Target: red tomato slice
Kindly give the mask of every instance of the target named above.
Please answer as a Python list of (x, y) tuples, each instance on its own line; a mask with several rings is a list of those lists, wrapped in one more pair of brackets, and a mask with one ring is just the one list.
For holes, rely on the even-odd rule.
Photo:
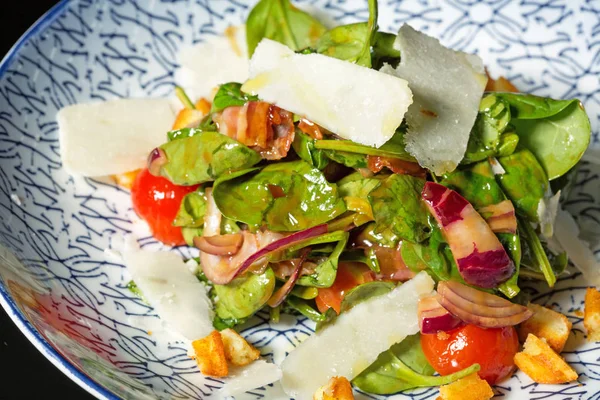
[(198, 185), (192, 186), (181, 186), (175, 185), (165, 178), (152, 175), (147, 169), (143, 169), (137, 176), (133, 184), (131, 191), (133, 206), (136, 213), (148, 223), (154, 237), (158, 240), (166, 244), (175, 246), (185, 244), (181, 229), (172, 225), (180, 206), (182, 200), (185, 195), (197, 189)]
[(481, 369), (478, 373), (480, 377), (489, 383), (494, 384), (511, 375), (515, 368), (513, 359), (519, 348), (518, 336), (515, 327), (510, 327), (487, 329), (469, 324), (446, 333), (430, 334), (421, 334), (422, 349), (427, 359), (436, 371), (442, 375), (447, 375), (468, 367), (475, 363), (480, 364)]
[(374, 273), (361, 263), (347, 262), (339, 264), (336, 278), (332, 286), (328, 288), (322, 288), (318, 289), (319, 293), (315, 300), (319, 311), (323, 313), (332, 307), (339, 315), (342, 300), (346, 292), (363, 283), (369, 282), (374, 280)]

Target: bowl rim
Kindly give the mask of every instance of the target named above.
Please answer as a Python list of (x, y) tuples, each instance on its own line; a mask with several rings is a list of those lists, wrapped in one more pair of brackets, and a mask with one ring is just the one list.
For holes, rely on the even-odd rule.
[[(33, 325), (27, 320), (6, 289), (4, 281), (0, 278), (0, 304), (13, 322), (25, 336), (50, 362), (70, 379), (96, 398), (104, 400), (119, 400), (116, 396), (80, 370), (56, 350), (51, 344), (47, 342)], [(61, 16), (66, 8), (74, 0), (61, 0), (42, 15), (15, 43), (0, 62), (0, 77), (4, 75), (6, 71), (23, 46), (33, 37), (41, 32)]]

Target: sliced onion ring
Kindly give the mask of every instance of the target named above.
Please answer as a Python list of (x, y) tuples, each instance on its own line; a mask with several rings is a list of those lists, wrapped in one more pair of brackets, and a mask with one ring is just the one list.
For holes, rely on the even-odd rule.
[(275, 292), (268, 301), (267, 303), (270, 307), (274, 308), (280, 305), (286, 298), (293, 288), (296, 282), (300, 276), (302, 266), (306, 260), (310, 252), (310, 248), (305, 248), (302, 252), (300, 259), (296, 266), (296, 267), (284, 285)]
[(459, 283), (450, 281), (445, 281), (438, 284), (439, 301), (441, 305), (455, 316), (459, 318), (465, 322), (474, 324), (486, 328), (493, 328), (517, 325), (531, 317), (533, 313), (527, 307), (516, 304), (492, 294), (486, 293)]
[(441, 331), (447, 332), (453, 330), (464, 323), (449, 312), (449, 311), (442, 307), (438, 300), (438, 296), (434, 294), (420, 299), (418, 305), (419, 326), (422, 334), (435, 334)]
[(147, 163), (147, 167), (150, 173), (155, 176), (160, 176), (160, 168), (168, 162), (166, 155), (163, 150), (157, 147), (151, 151), (148, 157)]
[(234, 277), (239, 276), (255, 262), (260, 259), (274, 252), (282, 250), (304, 240), (314, 237), (322, 235), (328, 232), (328, 228), (326, 224), (322, 224), (290, 235), (276, 241), (262, 248), (246, 259), (236, 273)]
[(214, 255), (234, 255), (239, 251), (244, 241), (243, 235), (239, 233), (234, 234), (207, 236), (198, 236), (193, 238), (194, 245), (203, 252)]

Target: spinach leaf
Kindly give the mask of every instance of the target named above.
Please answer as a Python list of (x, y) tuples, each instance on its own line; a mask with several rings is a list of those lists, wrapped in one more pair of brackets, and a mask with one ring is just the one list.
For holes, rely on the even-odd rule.
[(245, 169), (250, 167), (261, 161), (260, 155), (237, 141), (216, 132), (201, 132), (193, 136), (171, 141), (162, 145), (161, 148), (166, 155), (167, 161), (160, 169), (160, 174), (176, 185), (191, 185), (211, 181), (229, 172)]
[(306, 300), (310, 300), (316, 298), (318, 295), (318, 289), (315, 287), (298, 286), (294, 286), (294, 287), (290, 293), (290, 295)]
[[(359, 304), (374, 297), (380, 296), (388, 293), (396, 287), (396, 285), (390, 282), (378, 281), (372, 281), (357, 286), (346, 293), (343, 298), (340, 307), (340, 314), (348, 311)], [(338, 315), (331, 307), (326, 312), (322, 321), (318, 322), (315, 329), (317, 332), (334, 322)]]
[(591, 136), (591, 128), (588, 116), (579, 100), (557, 100), (524, 94), (508, 93), (499, 93), (495, 95), (509, 104), (512, 116), (511, 123), (515, 126), (516, 132), (519, 136), (521, 144), (535, 154), (550, 180), (559, 177), (568, 171), (579, 161), (589, 144)]
[(328, 165), (329, 161), (323, 150), (316, 149), (314, 145), (315, 140), (298, 129), (296, 129), (294, 140), (292, 144), (293, 149), (300, 158), (311, 165), (320, 170), (324, 169)]
[(373, 219), (373, 211), (370, 203), (368, 199), (368, 195), (381, 184), (381, 179), (375, 178), (364, 178), (362, 179), (349, 182), (338, 185), (340, 195), (342, 196), (346, 204), (346, 208), (351, 211), (366, 215)]
[(203, 227), (184, 227), (186, 226), (182, 227), (182, 233), (184, 240), (188, 246), (193, 247), (194, 247), (193, 239), (197, 236), (202, 236), (203, 231)]
[(352, 380), (353, 384), (363, 391), (376, 394), (391, 394), (412, 388), (437, 386), (447, 384), (480, 370), (479, 364), (475, 364), (456, 373), (443, 376), (432, 376), (434, 371), (427, 361), (420, 344), (420, 335), (416, 334), (405, 338), (402, 342), (394, 345), (387, 351), (381, 354), (374, 363)]
[(499, 158), (498, 160), (504, 169), (506, 173), (495, 176), (503, 191), (513, 203), (517, 212), (525, 216), (531, 221), (538, 222), (539, 218), (537, 211), (539, 202), (543, 199), (549, 185), (546, 173), (532, 152), (526, 149), (522, 149), (509, 156)]
[(511, 299), (518, 295), (520, 291), (518, 284), (518, 279), (520, 275), (520, 269), (522, 257), (521, 239), (519, 232), (517, 234), (505, 233), (497, 233), (496, 235), (507, 252), (515, 265), (515, 272), (509, 279), (498, 286), (498, 290), (506, 296)]
[[(446, 249), (450, 250), (443, 237), (440, 229), (435, 221), (431, 221), (430, 225), (431, 229), (431, 233), (428, 243), (422, 244), (415, 243), (408, 241), (403, 242), (401, 248), (401, 257), (407, 267), (416, 273), (425, 270), (438, 281), (450, 280), (451, 265), (445, 253)], [(451, 252), (450, 259), (452, 259)]]
[(361, 233), (361, 237), (370, 242), (384, 247), (396, 247), (400, 240), (400, 237), (391, 230), (377, 231), (376, 233), (376, 223), (372, 222), (365, 226), (364, 230)]
[(372, 63), (372, 68), (378, 70), (382, 68), (385, 63), (390, 64), (391, 67), (396, 68), (398, 67), (400, 60), (400, 51), (393, 47), (397, 36), (394, 34), (383, 32), (376, 32), (372, 47), (371, 59)]
[(343, 201), (339, 196), (337, 186), (328, 182), (319, 170), (300, 160), (291, 162), (283, 162), (269, 165), (254, 175), (234, 174), (215, 181), (213, 193), (217, 205), (222, 214), (229, 218), (256, 227), (264, 225), (270, 230), (279, 231), (296, 231), (306, 229), (333, 219), (347, 210)]
[(308, 300), (301, 299), (297, 297), (292, 296), (288, 296), (285, 301), (286, 308), (290, 309), (297, 312), (315, 322), (318, 323), (326, 319), (325, 315), (316, 310), (310, 305)]
[(317, 266), (314, 273), (310, 275), (305, 275), (300, 277), (297, 282), (297, 285), (304, 286), (308, 286), (322, 288), (330, 287), (334, 283), (337, 273), (339, 257), (345, 248), (349, 237), (349, 232), (344, 232), (345, 234), (342, 240), (340, 240), (326, 260)]
[(358, 169), (363, 168), (367, 168), (367, 155), (341, 151), (327, 150), (318, 150), (323, 152), (327, 158), (335, 162), (343, 165), (350, 168)]
[(380, 233), (390, 231), (400, 239), (419, 243), (429, 237), (430, 228), (428, 224), (428, 214), (421, 200), (421, 193), (425, 180), (408, 175), (401, 175), (395, 174), (382, 181), (380, 185), (368, 194), (375, 221), (374, 233)]
[(319, 39), (326, 29), (317, 19), (293, 6), (289, 0), (260, 0), (250, 12), (246, 22), (246, 32), (248, 53), (251, 57), (257, 45), (264, 38), (272, 39), (289, 47), (294, 50), (301, 50), (308, 47), (314, 47)]
[[(484, 97), (481, 101), (479, 111), (474, 125), (470, 134), (469, 140), (466, 152), (462, 163), (469, 163), (483, 160), (490, 156), (494, 156), (498, 154), (502, 135), (506, 130), (511, 119), (510, 108), (507, 102), (491, 94)], [(512, 141), (516, 137), (518, 142), (518, 136), (513, 136), (509, 136)], [(506, 144), (503, 147), (506, 153)]]
[(244, 319), (252, 315), (264, 306), (274, 291), (275, 285), (275, 274), (271, 268), (267, 268), (262, 274), (249, 273), (235, 279), (226, 285), (214, 285), (213, 290), (215, 294), (215, 310), (216, 314), (220, 319), (225, 320), (231, 319), (238, 320)]
[(258, 100), (258, 96), (248, 94), (241, 91), (242, 83), (230, 82), (221, 85), (214, 97), (211, 109), (211, 113), (219, 112), (228, 107), (235, 106), (242, 106), (248, 102)]
[(204, 217), (206, 210), (206, 202), (207, 200), (202, 186), (201, 188), (184, 196), (174, 221), (173, 222), (173, 226), (190, 227), (195, 228), (203, 226), (204, 221)]
[[(542, 244), (537, 234), (529, 222), (520, 218), (518, 221), (523, 241), (523, 247), (525, 250), (526, 257), (524, 257), (524, 262), (527, 267), (532, 270), (541, 272), (541, 273), (551, 289), (556, 282), (556, 275), (548, 257), (548, 253)], [(563, 259), (559, 258), (559, 262)]]
[(203, 118), (198, 127), (194, 128), (184, 128), (167, 132), (167, 139), (169, 142), (175, 140), (189, 137), (197, 135), (203, 132), (217, 132), (217, 127), (212, 119), (212, 115), (210, 114)]
[(335, 140), (331, 139), (315, 140), (315, 148), (319, 149), (367, 155), (386, 157), (397, 158), (405, 161), (416, 162), (415, 158), (406, 151), (404, 143), (404, 138), (401, 126), (390, 140), (380, 147), (377, 148), (356, 143), (348, 140)]

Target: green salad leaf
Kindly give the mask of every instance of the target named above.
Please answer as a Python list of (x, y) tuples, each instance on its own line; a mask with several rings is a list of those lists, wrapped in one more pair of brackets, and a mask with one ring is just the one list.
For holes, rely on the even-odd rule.
[(303, 160), (316, 168), (320, 170), (324, 169), (328, 164), (329, 160), (323, 150), (316, 149), (314, 145), (315, 140), (298, 129), (296, 129), (294, 140), (292, 146), (297, 155)]
[(415, 158), (406, 151), (404, 141), (404, 134), (405, 126), (401, 125), (397, 130), (390, 140), (380, 147), (377, 148), (356, 143), (349, 140), (342, 140), (324, 139), (315, 141), (315, 148), (320, 149), (341, 152), (384, 157), (397, 158), (405, 161), (416, 162)]
[(192, 185), (212, 181), (225, 174), (234, 171), (241, 170), (251, 167), (262, 160), (259, 154), (235, 140), (216, 132), (201, 132), (195, 135), (174, 140), (159, 146), (164, 152), (168, 161), (160, 169), (160, 174), (176, 185)]
[(394, 34), (383, 32), (376, 32), (372, 46), (372, 51), (371, 56), (372, 68), (378, 70), (382, 68), (385, 62), (393, 68), (397, 68), (400, 61), (400, 51), (393, 47), (397, 36)]
[(328, 182), (320, 171), (303, 160), (288, 162), (282, 162), (268, 165), (257, 173), (251, 174), (252, 170), (230, 175), (216, 181), (213, 190), (215, 201), (222, 214), (229, 218), (256, 227), (263, 225), (273, 231), (296, 231), (306, 229), (331, 220), (346, 211), (345, 204), (339, 196), (337, 186)]
[[(529, 222), (520, 218), (519, 221), (519, 227), (522, 233), (522, 245), (525, 250), (524, 262), (528, 269), (541, 273), (548, 284), (550, 288), (554, 287), (557, 275), (548, 257), (549, 252), (545, 248), (541, 242), (539, 237)], [(562, 262), (562, 258), (558, 258), (559, 263)], [(558, 267), (559, 271), (561, 269), (559, 265)], [(564, 271), (564, 268), (560, 272)]]
[(367, 155), (341, 151), (327, 150), (318, 150), (323, 152), (327, 158), (335, 162), (343, 165), (347, 167), (356, 169), (367, 168)]
[(368, 194), (375, 221), (374, 233), (380, 233), (390, 231), (400, 239), (419, 243), (429, 237), (430, 229), (428, 222), (428, 213), (421, 201), (421, 192), (425, 183), (423, 179), (418, 178), (408, 175), (393, 174), (383, 180), (379, 186)]
[(440, 229), (435, 221), (430, 221), (431, 234), (427, 243), (415, 243), (408, 241), (403, 242), (401, 248), (401, 253), (402, 259), (408, 268), (417, 273), (421, 271), (426, 271), (438, 281), (450, 280), (453, 260), (451, 252), (443, 237)]
[(330, 287), (334, 283), (337, 273), (339, 256), (344, 250), (347, 244), (349, 236), (349, 232), (344, 232), (344, 237), (338, 242), (333, 250), (326, 259), (317, 266), (313, 274), (301, 276), (295, 284), (303, 286), (308, 286), (322, 288)]
[(248, 273), (235, 279), (226, 285), (213, 285), (213, 289), (215, 296), (215, 310), (217, 317), (224, 321), (244, 320), (254, 314), (264, 306), (273, 293), (275, 286), (275, 274), (271, 268), (268, 268), (261, 274)]
[(539, 217), (537, 211), (539, 202), (543, 199), (549, 185), (547, 176), (544, 170), (533, 153), (526, 149), (521, 149), (509, 156), (501, 157), (498, 160), (506, 172), (496, 177), (503, 191), (506, 195), (513, 203), (517, 212), (526, 216), (530, 221), (539, 222)]
[(250, 101), (258, 101), (258, 96), (248, 94), (241, 91), (242, 83), (230, 82), (221, 85), (214, 97), (211, 109), (211, 113), (219, 112), (228, 107), (235, 106), (242, 106)]
[(172, 225), (176, 226), (196, 228), (201, 227), (204, 223), (204, 217), (206, 210), (206, 202), (207, 200), (203, 189), (201, 186), (199, 189), (184, 196), (174, 221)]
[(579, 161), (589, 144), (591, 136), (591, 124), (583, 106), (579, 100), (556, 100), (527, 94), (507, 93), (496, 93), (497, 97), (505, 101), (510, 107), (512, 117), (511, 122), (514, 126), (523, 146), (530, 150), (536, 156), (550, 180), (560, 177), (572, 168)]
[[(284, 305), (284, 311), (286, 307), (287, 308), (297, 312), (318, 324), (326, 319), (326, 316), (318, 311), (309, 303), (312, 300), (307, 300), (294, 296), (288, 296), (285, 301)], [(311, 302), (314, 304), (314, 301)]]
[(246, 32), (248, 52), (249, 56), (253, 54), (255, 49), (260, 41), (264, 38), (272, 39), (289, 47), (294, 50), (301, 50), (308, 47), (314, 47), (319, 39), (327, 30), (318, 20), (309, 14), (300, 10), (293, 6), (289, 0), (260, 0), (251, 11), (246, 21)]
[(480, 367), (478, 363), (452, 374), (443, 376), (432, 376), (435, 371), (427, 361), (420, 344), (420, 335), (416, 334), (405, 338), (402, 342), (394, 345), (387, 351), (381, 354), (374, 363), (352, 380), (353, 384), (361, 390), (372, 394), (391, 394), (414, 388), (438, 386), (448, 384), (478, 371)]
[(338, 26), (327, 32), (321, 37), (317, 45), (317, 49), (318, 53), (360, 65), (369, 68), (372, 66), (371, 59), (371, 48), (377, 29), (378, 5), (376, 0), (368, 0), (369, 12), (369, 18), (367, 23), (357, 23), (346, 25)]

